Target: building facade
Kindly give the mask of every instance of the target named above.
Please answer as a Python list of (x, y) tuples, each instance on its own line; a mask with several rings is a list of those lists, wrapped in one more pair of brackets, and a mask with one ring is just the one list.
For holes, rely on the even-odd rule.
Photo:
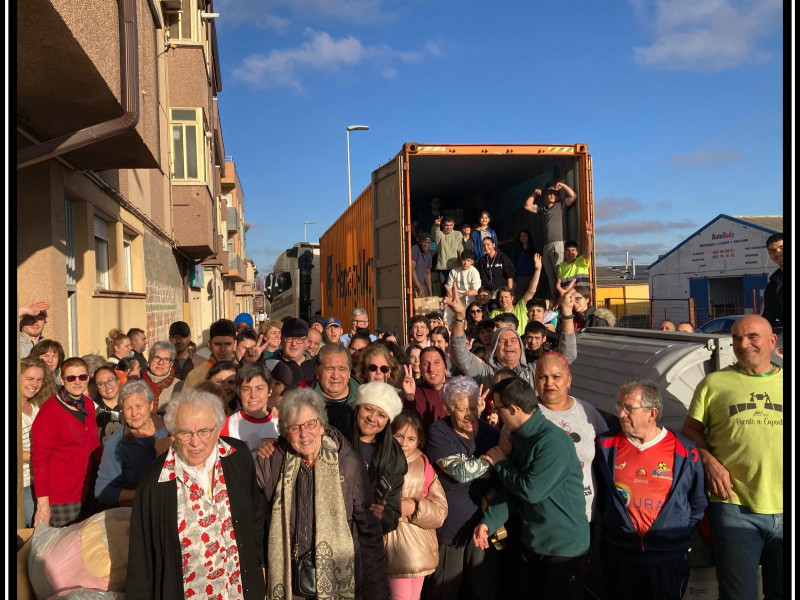
[(68, 355), (107, 354), (106, 337), (110, 329), (144, 328), (151, 341), (167, 339), (170, 322), (180, 319), (189, 323), (196, 343), (204, 343), (211, 322), (224, 316), (233, 318), (235, 302), (226, 300), (226, 285), (233, 299), (235, 282), (247, 282), (243, 222), (243, 196), (238, 206), (236, 231), (230, 232), (228, 195), (239, 198), (241, 186), (233, 164), (227, 166), (217, 99), (222, 89), (212, 3), (202, 0), (130, 0), (108, 1), (32, 0), (18, 4), (17, 101), (17, 262), (18, 304), (44, 299), (52, 304), (43, 336), (60, 341)]
[(717, 317), (727, 315), (761, 313), (763, 306), (763, 296), (768, 277), (778, 267), (767, 257), (766, 242), (768, 237), (783, 230), (783, 216), (730, 216), (721, 214), (649, 266), (650, 293), (655, 305), (655, 315), (675, 321), (686, 320), (688, 315), (676, 312), (681, 305), (674, 300), (692, 298), (695, 314), (695, 327)]

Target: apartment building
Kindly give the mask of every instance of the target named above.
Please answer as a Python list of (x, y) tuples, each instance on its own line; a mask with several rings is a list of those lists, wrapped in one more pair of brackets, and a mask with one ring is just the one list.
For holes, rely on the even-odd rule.
[[(68, 355), (106, 354), (105, 338), (111, 328), (144, 327), (150, 340), (166, 339), (171, 321), (187, 320), (198, 344), (204, 343), (211, 322), (224, 316), (233, 318), (235, 302), (226, 302), (225, 290), (246, 281), (241, 186), (232, 163), (229, 176), (216, 96), (222, 91), (213, 7), (207, 0), (30, 0), (17, 5), (17, 256), (18, 304), (41, 299), (52, 303), (44, 336), (60, 341)], [(221, 190), (225, 179), (227, 195), (235, 198), (234, 230), (229, 230), (229, 205)]]

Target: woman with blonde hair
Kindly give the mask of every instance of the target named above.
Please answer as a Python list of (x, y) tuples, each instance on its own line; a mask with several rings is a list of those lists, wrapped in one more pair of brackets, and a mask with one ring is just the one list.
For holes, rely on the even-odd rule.
[(20, 359), (20, 378), (20, 399), (22, 434), (23, 468), (23, 481), (24, 513), (25, 527), (31, 527), (34, 511), (34, 501), (31, 471), (31, 452), (30, 433), (31, 427), (42, 403), (57, 392), (57, 388), (52, 371), (42, 359), (28, 357)]
[(121, 359), (131, 356), (132, 345), (128, 336), (119, 329), (113, 329), (109, 331), (107, 338), (107, 346), (108, 362), (117, 365)]

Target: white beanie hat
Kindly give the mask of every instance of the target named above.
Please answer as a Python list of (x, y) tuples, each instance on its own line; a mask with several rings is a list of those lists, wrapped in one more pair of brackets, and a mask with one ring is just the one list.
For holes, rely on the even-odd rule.
[(378, 381), (374, 381), (359, 386), (356, 395), (355, 406), (366, 404), (370, 404), (378, 407), (388, 415), (390, 423), (402, 410), (402, 402), (396, 389), (392, 386), (386, 383)]

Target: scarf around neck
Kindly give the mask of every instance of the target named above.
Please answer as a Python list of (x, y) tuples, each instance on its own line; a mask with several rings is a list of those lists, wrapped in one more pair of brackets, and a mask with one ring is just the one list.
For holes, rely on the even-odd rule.
[(88, 412), (85, 407), (85, 397), (75, 398), (68, 393), (65, 388), (63, 388), (57, 392), (57, 398), (65, 404), (71, 407), (76, 408), (85, 415), (88, 415)]
[(167, 375), (163, 376), (155, 376), (147, 369), (142, 376), (142, 378), (152, 390), (154, 397), (154, 401), (157, 406), (161, 392), (171, 386), (175, 378), (174, 367), (171, 367)]
[[(331, 438), (324, 436), (320, 453), (314, 465), (314, 542), (317, 600), (341, 600), (354, 598), (355, 587), (354, 568), (354, 546), (347, 518), (341, 483), (338, 448)], [(268, 537), (268, 563), (269, 567), (268, 598), (275, 600), (292, 597), (292, 537), (290, 517), (296, 480), (303, 459), (290, 449), (285, 457), (273, 505)]]

